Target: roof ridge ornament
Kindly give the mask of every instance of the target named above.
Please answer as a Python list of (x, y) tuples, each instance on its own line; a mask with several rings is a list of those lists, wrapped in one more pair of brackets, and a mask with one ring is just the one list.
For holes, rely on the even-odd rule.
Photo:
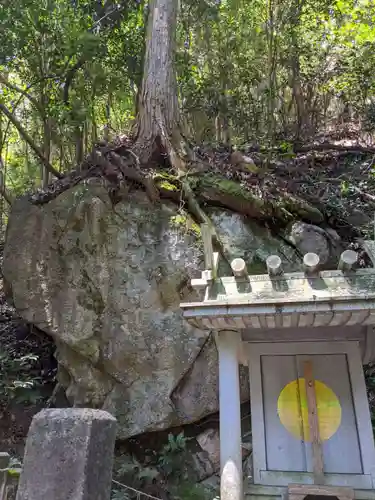
[(201, 273), (201, 278), (191, 280), (191, 284), (194, 289), (204, 291), (204, 297), (200, 302), (181, 303), (185, 319), (195, 327), (206, 329), (240, 328), (261, 329), (331, 326), (375, 325), (375, 243), (371, 241), (360, 242), (374, 264), (371, 268), (358, 269), (359, 254), (352, 250), (346, 250), (341, 253), (336, 269), (321, 270), (319, 255), (311, 252), (304, 255), (302, 267), (298, 272), (284, 272), (282, 266), (282, 257), (272, 254), (266, 259), (267, 270), (264, 274), (254, 275), (249, 274), (245, 260), (238, 257), (231, 262), (232, 275), (218, 276), (217, 269), (219, 254), (213, 251), (212, 234), (205, 225), (202, 232), (205, 250), (205, 261), (207, 268)]
[(283, 274), (282, 262), (280, 257), (277, 255), (270, 255), (266, 260), (266, 264), (268, 273), (270, 277), (273, 276), (279, 276)]
[(311, 275), (316, 274), (319, 268), (320, 260), (319, 255), (315, 253), (311, 252), (304, 254), (303, 260), (303, 264), (304, 270), (306, 274)]
[(346, 272), (352, 270), (355, 265), (358, 261), (358, 253), (352, 250), (344, 250), (346, 251), (342, 252), (339, 260), (338, 269), (344, 272)]
[(248, 276), (248, 270), (247, 272), (246, 262), (241, 258), (235, 258), (231, 263), (231, 268), (235, 277), (239, 277)]

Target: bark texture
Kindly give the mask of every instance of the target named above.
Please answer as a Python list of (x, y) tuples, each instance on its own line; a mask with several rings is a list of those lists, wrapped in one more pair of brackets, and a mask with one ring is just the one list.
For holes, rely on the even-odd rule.
[(176, 30), (178, 6), (176, 0), (151, 0), (148, 21), (146, 47), (142, 87), (138, 105), (137, 135), (136, 150), (140, 157), (141, 163), (147, 162), (156, 147), (162, 145), (170, 154), (170, 148), (179, 134), (180, 126), (180, 117), (177, 93), (177, 85), (173, 62), (176, 46)]

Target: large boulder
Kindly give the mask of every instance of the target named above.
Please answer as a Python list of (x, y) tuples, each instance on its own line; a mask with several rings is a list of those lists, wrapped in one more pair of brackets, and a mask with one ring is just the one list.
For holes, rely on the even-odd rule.
[[(203, 249), (197, 227), (179, 207), (167, 202), (153, 206), (142, 191), (130, 193), (127, 201), (113, 206), (104, 187), (97, 184), (76, 186), (44, 205), (34, 205), (25, 196), (14, 203), (8, 225), (3, 268), (6, 286), (17, 310), (24, 319), (36, 325), (55, 338), (59, 368), (59, 381), (66, 389), (67, 398), (76, 406), (91, 406), (108, 410), (118, 418), (118, 438), (127, 438), (142, 432), (158, 430), (195, 421), (218, 409), (217, 365), (216, 347), (209, 332), (194, 329), (183, 321), (179, 307), (181, 300), (198, 300), (188, 281), (203, 269)], [(291, 246), (233, 213), (215, 210), (211, 215), (230, 255), (245, 257), (251, 272), (265, 272), (265, 258), (272, 253), (280, 253), (287, 269), (299, 268), (299, 259)], [(248, 377), (242, 372), (242, 400), (248, 399)]]

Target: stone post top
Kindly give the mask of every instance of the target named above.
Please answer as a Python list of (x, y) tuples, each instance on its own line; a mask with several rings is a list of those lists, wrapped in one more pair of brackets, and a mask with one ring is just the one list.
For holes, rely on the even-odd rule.
[(59, 408), (55, 409), (44, 409), (37, 413), (33, 418), (34, 421), (41, 420), (66, 420), (89, 421), (110, 421), (116, 423), (115, 417), (106, 411), (94, 409), (86, 408)]
[(113, 461), (116, 433), (116, 419), (106, 411), (83, 408), (63, 408), (61, 409), (45, 409), (38, 413), (33, 419), (29, 430), (25, 448), (24, 465), (17, 492), (16, 500), (109, 500), (111, 492), (111, 485)]

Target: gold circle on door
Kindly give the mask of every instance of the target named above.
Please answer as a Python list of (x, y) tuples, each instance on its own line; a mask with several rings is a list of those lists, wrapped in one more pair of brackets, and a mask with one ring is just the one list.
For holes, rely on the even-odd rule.
[[(292, 435), (298, 439), (306, 441), (310, 441), (310, 431), (308, 419), (308, 408), (305, 381), (305, 378), (299, 378), (287, 384), (282, 390), (278, 398), (277, 407), (278, 415), (282, 424)], [(322, 441), (330, 439), (337, 431), (341, 423), (341, 406), (339, 400), (333, 390), (326, 385), (322, 381), (315, 380), (314, 385), (315, 390), (320, 439)]]

